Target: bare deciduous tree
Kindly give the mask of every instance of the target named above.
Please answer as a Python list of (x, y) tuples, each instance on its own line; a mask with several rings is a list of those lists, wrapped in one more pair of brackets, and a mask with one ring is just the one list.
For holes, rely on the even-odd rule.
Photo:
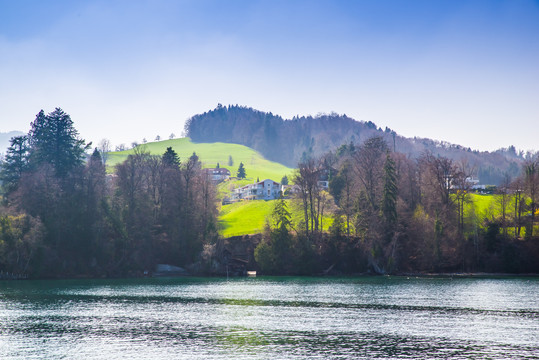
[(111, 152), (111, 144), (109, 139), (104, 138), (99, 142), (98, 147), (98, 149), (101, 155), (102, 160), (105, 166), (109, 157), (109, 153)]

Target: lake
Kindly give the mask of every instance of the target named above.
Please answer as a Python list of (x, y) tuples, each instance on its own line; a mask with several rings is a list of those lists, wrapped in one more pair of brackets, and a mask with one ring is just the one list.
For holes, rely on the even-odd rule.
[(348, 278), (270, 277), (224, 279), (221, 278), (182, 278), (75, 280), (0, 281), (0, 359), (124, 359), (128, 358), (147, 359), (391, 359), (399, 358), (420, 359), (530, 359), (539, 357), (539, 278), (453, 278), (361, 277)]

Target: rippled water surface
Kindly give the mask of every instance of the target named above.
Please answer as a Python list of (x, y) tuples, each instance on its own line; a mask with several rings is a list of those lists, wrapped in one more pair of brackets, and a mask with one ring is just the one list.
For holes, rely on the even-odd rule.
[(350, 359), (395, 358), (428, 359), (464, 358), (475, 359), (537, 359), (539, 355), (539, 278), (470, 279), (383, 277), (337, 278), (259, 278), (238, 279), (190, 278), (162, 279), (37, 281), (0, 282), (0, 359), (123, 359), (127, 358), (148, 359)]

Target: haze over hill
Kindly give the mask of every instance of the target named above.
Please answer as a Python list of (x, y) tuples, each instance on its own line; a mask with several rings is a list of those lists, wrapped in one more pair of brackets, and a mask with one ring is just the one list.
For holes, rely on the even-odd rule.
[(186, 122), (185, 129), (188, 136), (195, 142), (224, 142), (242, 144), (257, 150), (270, 160), (279, 162), (294, 168), (303, 155), (312, 155), (317, 156), (351, 142), (359, 144), (374, 136), (381, 136), (396, 151), (415, 158), (426, 151), (458, 161), (465, 160), (476, 168), (476, 173), (482, 183), (489, 184), (498, 184), (505, 172), (514, 177), (520, 171), (519, 165), (523, 158), (523, 154), (517, 152), (513, 146), (492, 152), (472, 150), (471, 148), (424, 138), (407, 138), (399, 135), (389, 128), (382, 129), (372, 122), (358, 121), (347, 116), (334, 113), (284, 119), (280, 116), (241, 106), (224, 106), (220, 104), (213, 110), (193, 116)]

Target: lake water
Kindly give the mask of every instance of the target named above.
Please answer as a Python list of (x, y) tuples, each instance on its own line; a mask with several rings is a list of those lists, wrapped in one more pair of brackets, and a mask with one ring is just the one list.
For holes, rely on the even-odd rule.
[(526, 359), (539, 358), (539, 278), (495, 278), (471, 279), (383, 277), (333, 278), (287, 278), (260, 277), (231, 279), (200, 278), (97, 280), (0, 281), (0, 359), (258, 359), (370, 359), (374, 358), (447, 359)]

